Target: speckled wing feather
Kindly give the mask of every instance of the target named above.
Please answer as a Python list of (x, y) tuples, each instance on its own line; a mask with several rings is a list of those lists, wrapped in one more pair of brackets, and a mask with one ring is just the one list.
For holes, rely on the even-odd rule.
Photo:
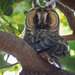
[[(26, 36), (28, 37), (24, 37), (24, 40), (28, 42), (27, 43), (37, 51), (37, 52), (41, 53), (45, 52), (43, 53), (47, 53), (47, 57), (48, 56), (54, 59), (54, 58), (58, 58), (64, 56), (68, 54), (68, 45), (65, 39), (60, 36), (56, 33), (51, 31), (46, 30), (42, 29), (44, 30), (38, 29), (34, 30), (30, 31), (31, 32)], [(33, 32), (35, 33), (30, 33), (32, 32)]]

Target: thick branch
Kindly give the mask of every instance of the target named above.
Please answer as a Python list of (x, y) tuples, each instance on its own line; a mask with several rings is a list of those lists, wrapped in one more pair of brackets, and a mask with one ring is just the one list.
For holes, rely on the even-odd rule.
[[(6, 32), (2, 32), (2, 31), (0, 31), (0, 50), (2, 50), (14, 56), (21, 62), (22, 66), (26, 67), (27, 69), (31, 69), (32, 68), (33, 70), (41, 70), (41, 69), (47, 71), (49, 70), (49, 67), (46, 67), (46, 66), (48, 66), (48, 65), (46, 65), (44, 66), (43, 61), (39, 62), (39, 59), (40, 57), (37, 56), (36, 52), (22, 39), (14, 35), (11, 35), (12, 34), (6, 33)], [(39, 65), (39, 64), (42, 64), (42, 65)], [(40, 66), (40, 68), (38, 66)], [(37, 68), (35, 69), (35, 67)], [(45, 69), (43, 69), (45, 67)], [(37, 57), (38, 57), (38, 58)], [(35, 64), (36, 63), (36, 64)], [(33, 64), (34, 64), (34, 65)], [(38, 69), (37, 69), (38, 68)]]
[[(44, 72), (44, 74), (43, 73), (39, 74), (36, 75), (46, 75), (46, 74), (49, 75), (61, 75), (59, 74), (64, 75), (71, 75), (71, 74), (67, 72), (57, 68), (51, 65), (40, 57), (26, 42), (22, 39), (14, 35), (10, 34), (9, 33), (0, 31), (0, 50), (2, 50), (16, 57), (21, 63), (24, 69), (28, 70), (35, 72)], [(27, 72), (24, 70), (23, 70), (23, 72)], [(24, 75), (23, 73), (22, 75)], [(28, 75), (30, 75), (29, 73)], [(34, 73), (33, 75), (35, 75)]]
[(75, 40), (75, 19), (74, 12), (70, 10), (66, 7), (65, 7), (61, 4), (58, 2), (57, 1), (57, 6), (56, 7), (65, 14), (66, 17), (68, 21), (68, 23), (70, 27), (73, 31), (73, 35), (65, 36), (63, 37), (68, 41)]
[(59, 3), (57, 1), (57, 6), (56, 7), (64, 13), (68, 21), (70, 27), (75, 33), (75, 19), (74, 12), (65, 7)]
[(69, 7), (74, 10), (75, 10), (75, 0), (56, 0), (58, 1)]
[(62, 36), (68, 41), (74, 41), (75, 39), (75, 35), (73, 33), (72, 35)]

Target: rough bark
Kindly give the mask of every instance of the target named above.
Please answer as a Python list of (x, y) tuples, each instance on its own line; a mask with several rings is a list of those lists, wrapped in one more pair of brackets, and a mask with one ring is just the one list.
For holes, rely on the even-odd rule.
[(60, 69), (59, 69), (52, 65), (47, 62), (40, 57), (35, 51), (36, 50), (34, 50), (22, 39), (16, 36), (9, 33), (0, 31), (0, 50), (4, 51), (16, 57), (20, 62), (23, 68), (24, 68), (20, 75), (73, 75), (68, 72)]

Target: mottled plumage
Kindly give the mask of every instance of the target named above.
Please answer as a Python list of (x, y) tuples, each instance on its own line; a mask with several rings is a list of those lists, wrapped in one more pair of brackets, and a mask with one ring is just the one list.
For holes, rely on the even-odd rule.
[(52, 9), (50, 5), (49, 6), (41, 7), (40, 6), (39, 2), (36, 0), (34, 0), (33, 3), (33, 8), (29, 11), (27, 15), (25, 24), (26, 26), (24, 38), (25, 41), (33, 48), (45, 59), (48, 61), (52, 62), (59, 58), (60, 57), (64, 56), (68, 54), (68, 45), (66, 40), (59, 35), (59, 17), (57, 13)]

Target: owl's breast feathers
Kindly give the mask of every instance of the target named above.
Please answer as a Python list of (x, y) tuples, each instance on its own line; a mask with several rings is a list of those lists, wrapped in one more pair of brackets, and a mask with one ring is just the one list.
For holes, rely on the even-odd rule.
[(47, 60), (53, 59), (53, 61), (56, 57), (57, 58), (64, 56), (68, 54), (68, 45), (65, 39), (60, 36), (55, 32), (49, 31), (50, 30), (41, 29), (43, 30), (39, 29), (34, 29), (36, 30), (33, 30), (29, 32), (27, 32), (29, 33), (25, 35), (24, 40), (33, 48), (39, 53), (40, 53), (41, 56)]

